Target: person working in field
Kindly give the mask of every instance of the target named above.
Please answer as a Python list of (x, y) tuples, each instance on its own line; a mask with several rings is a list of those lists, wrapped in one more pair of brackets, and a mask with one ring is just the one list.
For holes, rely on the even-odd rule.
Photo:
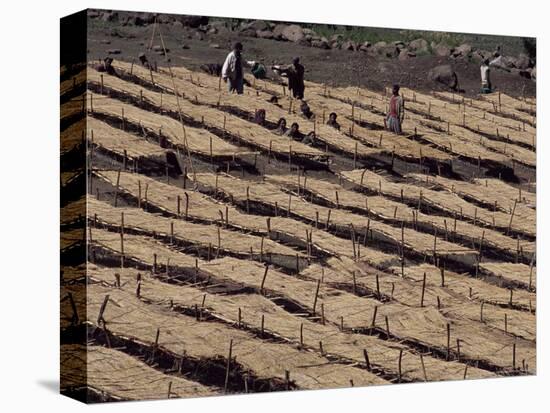
[(299, 124), (296, 122), (294, 122), (284, 135), (287, 136), (296, 140), (302, 141), (304, 139), (304, 135), (299, 129)]
[(242, 55), (243, 46), (240, 42), (236, 42), (233, 49), (228, 55), (222, 67), (222, 73), (221, 73), (223, 80), (228, 83), (228, 87), (230, 92), (234, 91), (238, 94), (243, 94), (244, 86), (244, 75), (243, 68), (245, 64), (248, 66), (252, 66), (257, 62), (251, 61), (245, 61)]
[(300, 64), (300, 59), (297, 57), (295, 57), (292, 64), (284, 67), (277, 65), (272, 66), (273, 70), (281, 75), (288, 77), (288, 87), (291, 92), (292, 90), (293, 97), (297, 99), (303, 99), (304, 97), (305, 86), (304, 81), (304, 74), (305, 70), (304, 66)]
[(255, 113), (254, 122), (259, 125), (262, 126), (266, 126), (266, 113), (265, 109), (259, 109), (255, 111)]
[(257, 79), (265, 79), (267, 73), (266, 68), (262, 63), (256, 62), (252, 65), (251, 70), (251, 72), (253, 76)]
[(484, 59), (480, 67), (481, 77), (481, 88), (480, 92), (484, 94), (492, 92), (492, 88), (490, 76), (490, 70), (489, 63), (490, 65), (489, 59)]
[(326, 124), (338, 130), (340, 130), (340, 125), (337, 121), (337, 115), (334, 111), (329, 114), (329, 118)]
[(306, 101), (302, 101), (300, 108), (301, 116), (307, 119), (311, 119), (314, 118), (315, 115), (314, 114), (309, 106)]
[(145, 54), (146, 53), (139, 53), (138, 58), (142, 66), (147, 68), (151, 68), (150, 64)]
[(279, 119), (277, 123), (277, 127), (273, 132), (278, 135), (285, 135), (288, 129), (286, 119), (282, 117), (282, 118)]
[(110, 57), (106, 57), (103, 61), (103, 62), (93, 67), (99, 72), (104, 72), (111, 75), (116, 76), (118, 76), (116, 71), (112, 65), (113, 59)]
[(402, 124), (404, 117), (404, 103), (403, 99), (399, 94), (400, 89), (399, 85), (395, 84), (392, 89), (392, 96), (390, 100), (389, 107), (389, 111), (386, 118), (386, 125), (387, 129), (397, 134), (402, 134)]

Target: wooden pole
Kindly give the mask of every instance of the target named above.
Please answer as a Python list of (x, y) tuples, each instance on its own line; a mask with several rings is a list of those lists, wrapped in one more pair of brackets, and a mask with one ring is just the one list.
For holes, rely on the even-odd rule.
[(231, 339), (230, 342), (228, 355), (226, 367), (226, 371), (224, 389), (224, 393), (227, 393), (229, 378), (230, 367), (231, 363), (232, 355), (233, 339)]
[(363, 352), (364, 357), (366, 365), (367, 371), (371, 371), (371, 367), (369, 358), (368, 353), (366, 349), (364, 349)]
[(261, 284), (260, 289), (260, 294), (263, 295), (264, 295), (264, 286), (268, 271), (269, 266), (267, 265), (265, 265), (265, 269)]
[(426, 280), (426, 272), (424, 272), (423, 277), (422, 290), (421, 295), (421, 299), (420, 306), (423, 307), (424, 307), (424, 298), (425, 294)]
[(315, 296), (313, 306), (313, 315), (317, 314), (316, 313), (316, 305), (317, 303), (320, 286), (320, 280), (318, 280), (317, 283)]
[(428, 380), (425, 366), (423, 356), (424, 355), (420, 354), (421, 365), (422, 367), (424, 379), (425, 382), (429, 381)]

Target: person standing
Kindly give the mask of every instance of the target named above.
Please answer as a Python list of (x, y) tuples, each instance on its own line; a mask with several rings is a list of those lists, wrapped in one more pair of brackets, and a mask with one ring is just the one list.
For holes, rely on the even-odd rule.
[(234, 91), (238, 94), (243, 94), (244, 84), (244, 73), (243, 68), (244, 64), (252, 66), (256, 63), (253, 61), (244, 61), (242, 55), (243, 45), (238, 41), (234, 46), (233, 50), (228, 54), (222, 68), (222, 79), (228, 83), (228, 88), (230, 92)]
[(280, 74), (288, 77), (288, 88), (292, 93), (294, 98), (299, 99), (303, 99), (305, 90), (304, 77), (305, 68), (300, 62), (299, 57), (295, 57), (292, 64), (285, 67), (278, 66), (276, 65), (271, 68)]
[(492, 89), (492, 87), (490, 77), (490, 69), (489, 65), (490, 65), (489, 59), (484, 59), (480, 67), (481, 77), (481, 93), (491, 93)]
[(400, 89), (399, 85), (395, 84), (392, 89), (392, 96), (390, 100), (389, 109), (386, 120), (386, 127), (391, 131), (397, 134), (402, 134), (402, 127), (401, 127), (404, 117), (404, 105), (403, 98), (399, 94)]

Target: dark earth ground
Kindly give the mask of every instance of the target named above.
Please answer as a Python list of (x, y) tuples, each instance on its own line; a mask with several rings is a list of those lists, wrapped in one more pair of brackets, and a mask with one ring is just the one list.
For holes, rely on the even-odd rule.
[[(246, 59), (261, 61), (268, 67), (275, 63), (290, 63), (293, 57), (299, 56), (306, 69), (306, 80), (327, 84), (331, 86), (359, 86), (379, 91), (396, 83), (425, 92), (436, 90), (446, 90), (441, 86), (429, 80), (427, 74), (430, 69), (440, 64), (451, 64), (458, 76), (461, 89), (464, 89), (465, 95), (473, 97), (478, 93), (480, 85), (479, 62), (431, 55), (418, 56), (405, 61), (378, 56), (373, 56), (361, 51), (333, 50), (324, 50), (288, 42), (242, 36), (238, 31), (225, 31), (214, 34), (201, 33), (202, 40), (195, 29), (167, 24), (159, 24), (172, 65), (184, 66), (190, 69), (199, 70), (199, 65), (207, 63), (218, 63), (222, 64), (233, 43), (237, 40), (244, 44), (244, 55)], [(141, 26), (125, 26), (116, 22), (106, 22), (88, 18), (88, 60), (101, 59), (108, 55), (108, 49), (120, 49), (121, 53), (110, 55), (115, 59), (130, 61), (135, 60), (140, 52), (144, 52), (151, 62), (158, 62), (159, 66), (166, 65), (165, 57), (147, 50), (153, 31), (153, 25)], [(510, 95), (531, 97), (536, 95), (536, 82), (498, 69), (492, 69), (491, 75), (494, 86), (499, 90)], [(152, 45), (161, 45), (158, 30)], [(270, 70), (267, 76), (276, 77)], [(189, 49), (184, 49), (181, 45), (186, 45)]]

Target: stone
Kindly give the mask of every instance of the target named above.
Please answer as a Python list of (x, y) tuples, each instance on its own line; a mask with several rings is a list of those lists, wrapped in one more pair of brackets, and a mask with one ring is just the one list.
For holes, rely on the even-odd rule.
[(439, 83), (449, 89), (455, 91), (458, 87), (458, 80), (457, 76), (455, 72), (450, 65), (440, 65), (431, 69), (428, 73), (428, 77), (431, 81)]
[(205, 16), (204, 16), (182, 15), (181, 16), (177, 16), (179, 21), (181, 21), (183, 25), (188, 27), (195, 28), (199, 28), (200, 26), (204, 26), (208, 24), (209, 20), (209, 17)]
[(121, 49), (108, 49), (107, 52), (109, 54), (121, 54)]
[(273, 29), (273, 34), (275, 39), (279, 40), (283, 40), (283, 32), (287, 26), (288, 25), (282, 24), (277, 24)]
[(314, 40), (311, 42), (311, 46), (314, 47), (327, 50), (330, 49), (330, 46), (326, 40)]
[(269, 39), (273, 39), (274, 37), (274, 33), (270, 30), (259, 30), (257, 31), (256, 32), (256, 36), (259, 38)]
[(302, 29), (300, 26), (296, 25), (289, 25), (283, 29), (282, 36), (285, 39), (289, 41), (296, 42), (300, 41), (304, 38), (304, 34)]
[(419, 52), (425, 53), (428, 52), (428, 42), (424, 39), (420, 38), (414, 40), (409, 43), (408, 48), (410, 50), (418, 53)]
[(433, 47), (432, 48), (435, 55), (441, 57), (449, 57), (451, 54), (451, 48), (443, 44), (438, 44)]
[(251, 37), (255, 37), (257, 36), (256, 32), (257, 31), (252, 28), (246, 28), (240, 31), (242, 36)]
[(244, 26), (247, 28), (254, 29), (254, 31), (267, 31), (271, 29), (268, 23), (262, 20), (256, 20)]
[(220, 49), (220, 45), (217, 43), (211, 43), (210, 46), (211, 48)]
[(453, 50), (452, 55), (455, 57), (468, 57), (472, 52), (472, 46), (466, 43), (459, 46)]

